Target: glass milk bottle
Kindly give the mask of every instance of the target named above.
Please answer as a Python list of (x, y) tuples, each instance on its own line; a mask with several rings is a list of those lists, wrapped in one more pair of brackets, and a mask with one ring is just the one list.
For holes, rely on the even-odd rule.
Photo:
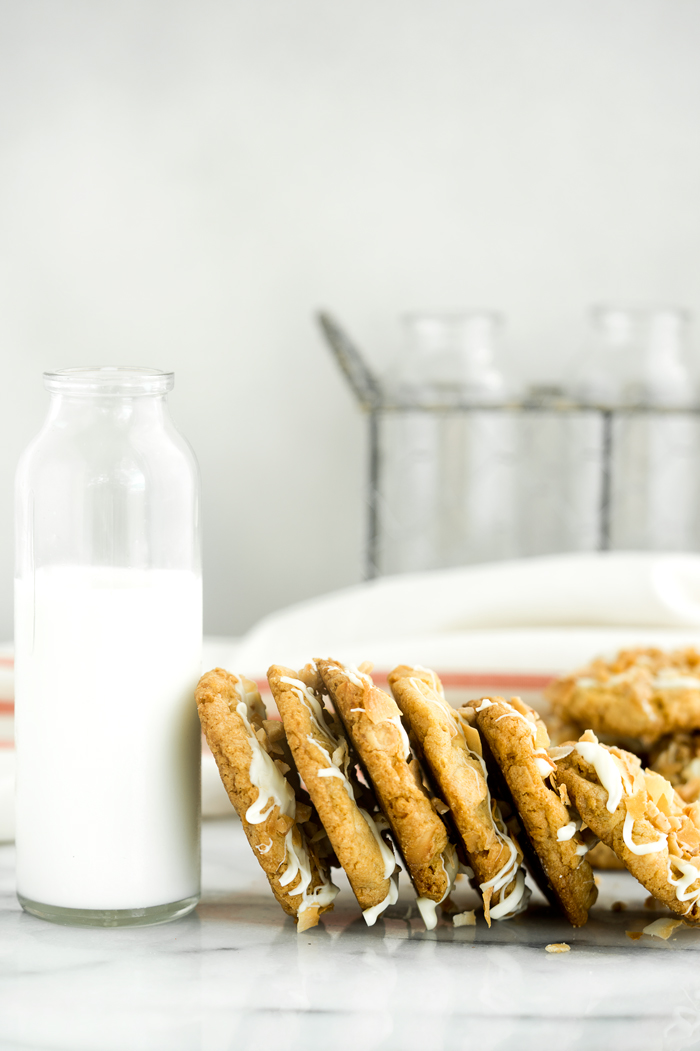
[(47, 422), (20, 459), (16, 485), (16, 601), (17, 888), (20, 904), (36, 916), (66, 924), (109, 926), (159, 923), (185, 914), (197, 905), (200, 889), (200, 732), (193, 694), (201, 664), (201, 579), (198, 528), (198, 470), (192, 451), (171, 421), (165, 397), (173, 385), (173, 374), (145, 368), (79, 368), (44, 374), (51, 397)]

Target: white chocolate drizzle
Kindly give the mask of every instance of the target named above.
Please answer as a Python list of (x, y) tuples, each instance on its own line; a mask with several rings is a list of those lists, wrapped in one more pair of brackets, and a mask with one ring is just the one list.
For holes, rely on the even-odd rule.
[(642, 844), (635, 844), (632, 839), (632, 835), (634, 826), (634, 816), (628, 811), (626, 814), (623, 829), (623, 841), (630, 851), (639, 856), (660, 852), (667, 847), (667, 835), (662, 833), (658, 840)]
[(488, 698), (484, 698), (481, 702), (479, 707), (474, 709), (477, 713), (482, 711), (489, 707), (493, 706), (493, 702)]
[(392, 879), (390, 882), (390, 887), (385, 899), (376, 905), (363, 910), (363, 916), (368, 927), (373, 926), (378, 918), (389, 906), (394, 904), (398, 899), (398, 882)]
[[(687, 912), (691, 911), (692, 907), (700, 900), (700, 886), (694, 890), (690, 889), (700, 878), (700, 871), (690, 862), (669, 854), (667, 866), (668, 882), (676, 888), (675, 892), (677, 900), (690, 902)], [(672, 866), (675, 864), (682, 874), (681, 878), (674, 880)]]
[(593, 766), (601, 784), (608, 793), (606, 809), (613, 814), (622, 799), (623, 785), (621, 772), (612, 754), (596, 741), (579, 742), (574, 746), (584, 760)]

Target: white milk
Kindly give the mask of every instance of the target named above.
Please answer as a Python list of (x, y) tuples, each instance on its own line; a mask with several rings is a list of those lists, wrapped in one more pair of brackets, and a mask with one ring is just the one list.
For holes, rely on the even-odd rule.
[(194, 694), (201, 663), (201, 580), (187, 571), (62, 567), (36, 570), (35, 579), (16, 583), (17, 890), (21, 896), (43, 904), (79, 909), (134, 909), (176, 902), (200, 893), (199, 831), (200, 737)]

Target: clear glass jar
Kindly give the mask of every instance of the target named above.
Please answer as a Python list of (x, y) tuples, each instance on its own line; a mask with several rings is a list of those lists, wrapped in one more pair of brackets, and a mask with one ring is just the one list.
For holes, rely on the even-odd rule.
[(380, 468), (378, 476), (378, 568), (385, 573), (420, 571), (512, 557), (517, 553), (513, 510), (515, 435), (511, 415), (492, 408), (505, 400), (506, 384), (497, 363), (504, 318), (494, 311), (412, 313), (403, 318), (405, 338), (403, 351), (385, 378), (390, 408), (380, 415), (378, 433)]
[(200, 891), (200, 733), (193, 693), (201, 668), (202, 629), (198, 470), (192, 450), (171, 421), (165, 397), (173, 385), (173, 374), (141, 368), (83, 368), (44, 374), (51, 399), (47, 422), (20, 459), (16, 484), (16, 602), (17, 892), (22, 907), (39, 917), (67, 924), (110, 926), (159, 923), (183, 915), (196, 906)]

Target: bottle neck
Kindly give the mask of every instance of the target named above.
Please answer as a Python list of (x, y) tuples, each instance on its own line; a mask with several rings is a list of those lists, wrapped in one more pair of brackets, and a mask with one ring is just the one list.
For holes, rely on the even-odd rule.
[(55, 392), (51, 393), (48, 415), (46, 422), (47, 426), (64, 427), (85, 427), (96, 425), (119, 431), (131, 427), (163, 425), (169, 418), (166, 394), (153, 394), (132, 396), (118, 395), (68, 394)]

